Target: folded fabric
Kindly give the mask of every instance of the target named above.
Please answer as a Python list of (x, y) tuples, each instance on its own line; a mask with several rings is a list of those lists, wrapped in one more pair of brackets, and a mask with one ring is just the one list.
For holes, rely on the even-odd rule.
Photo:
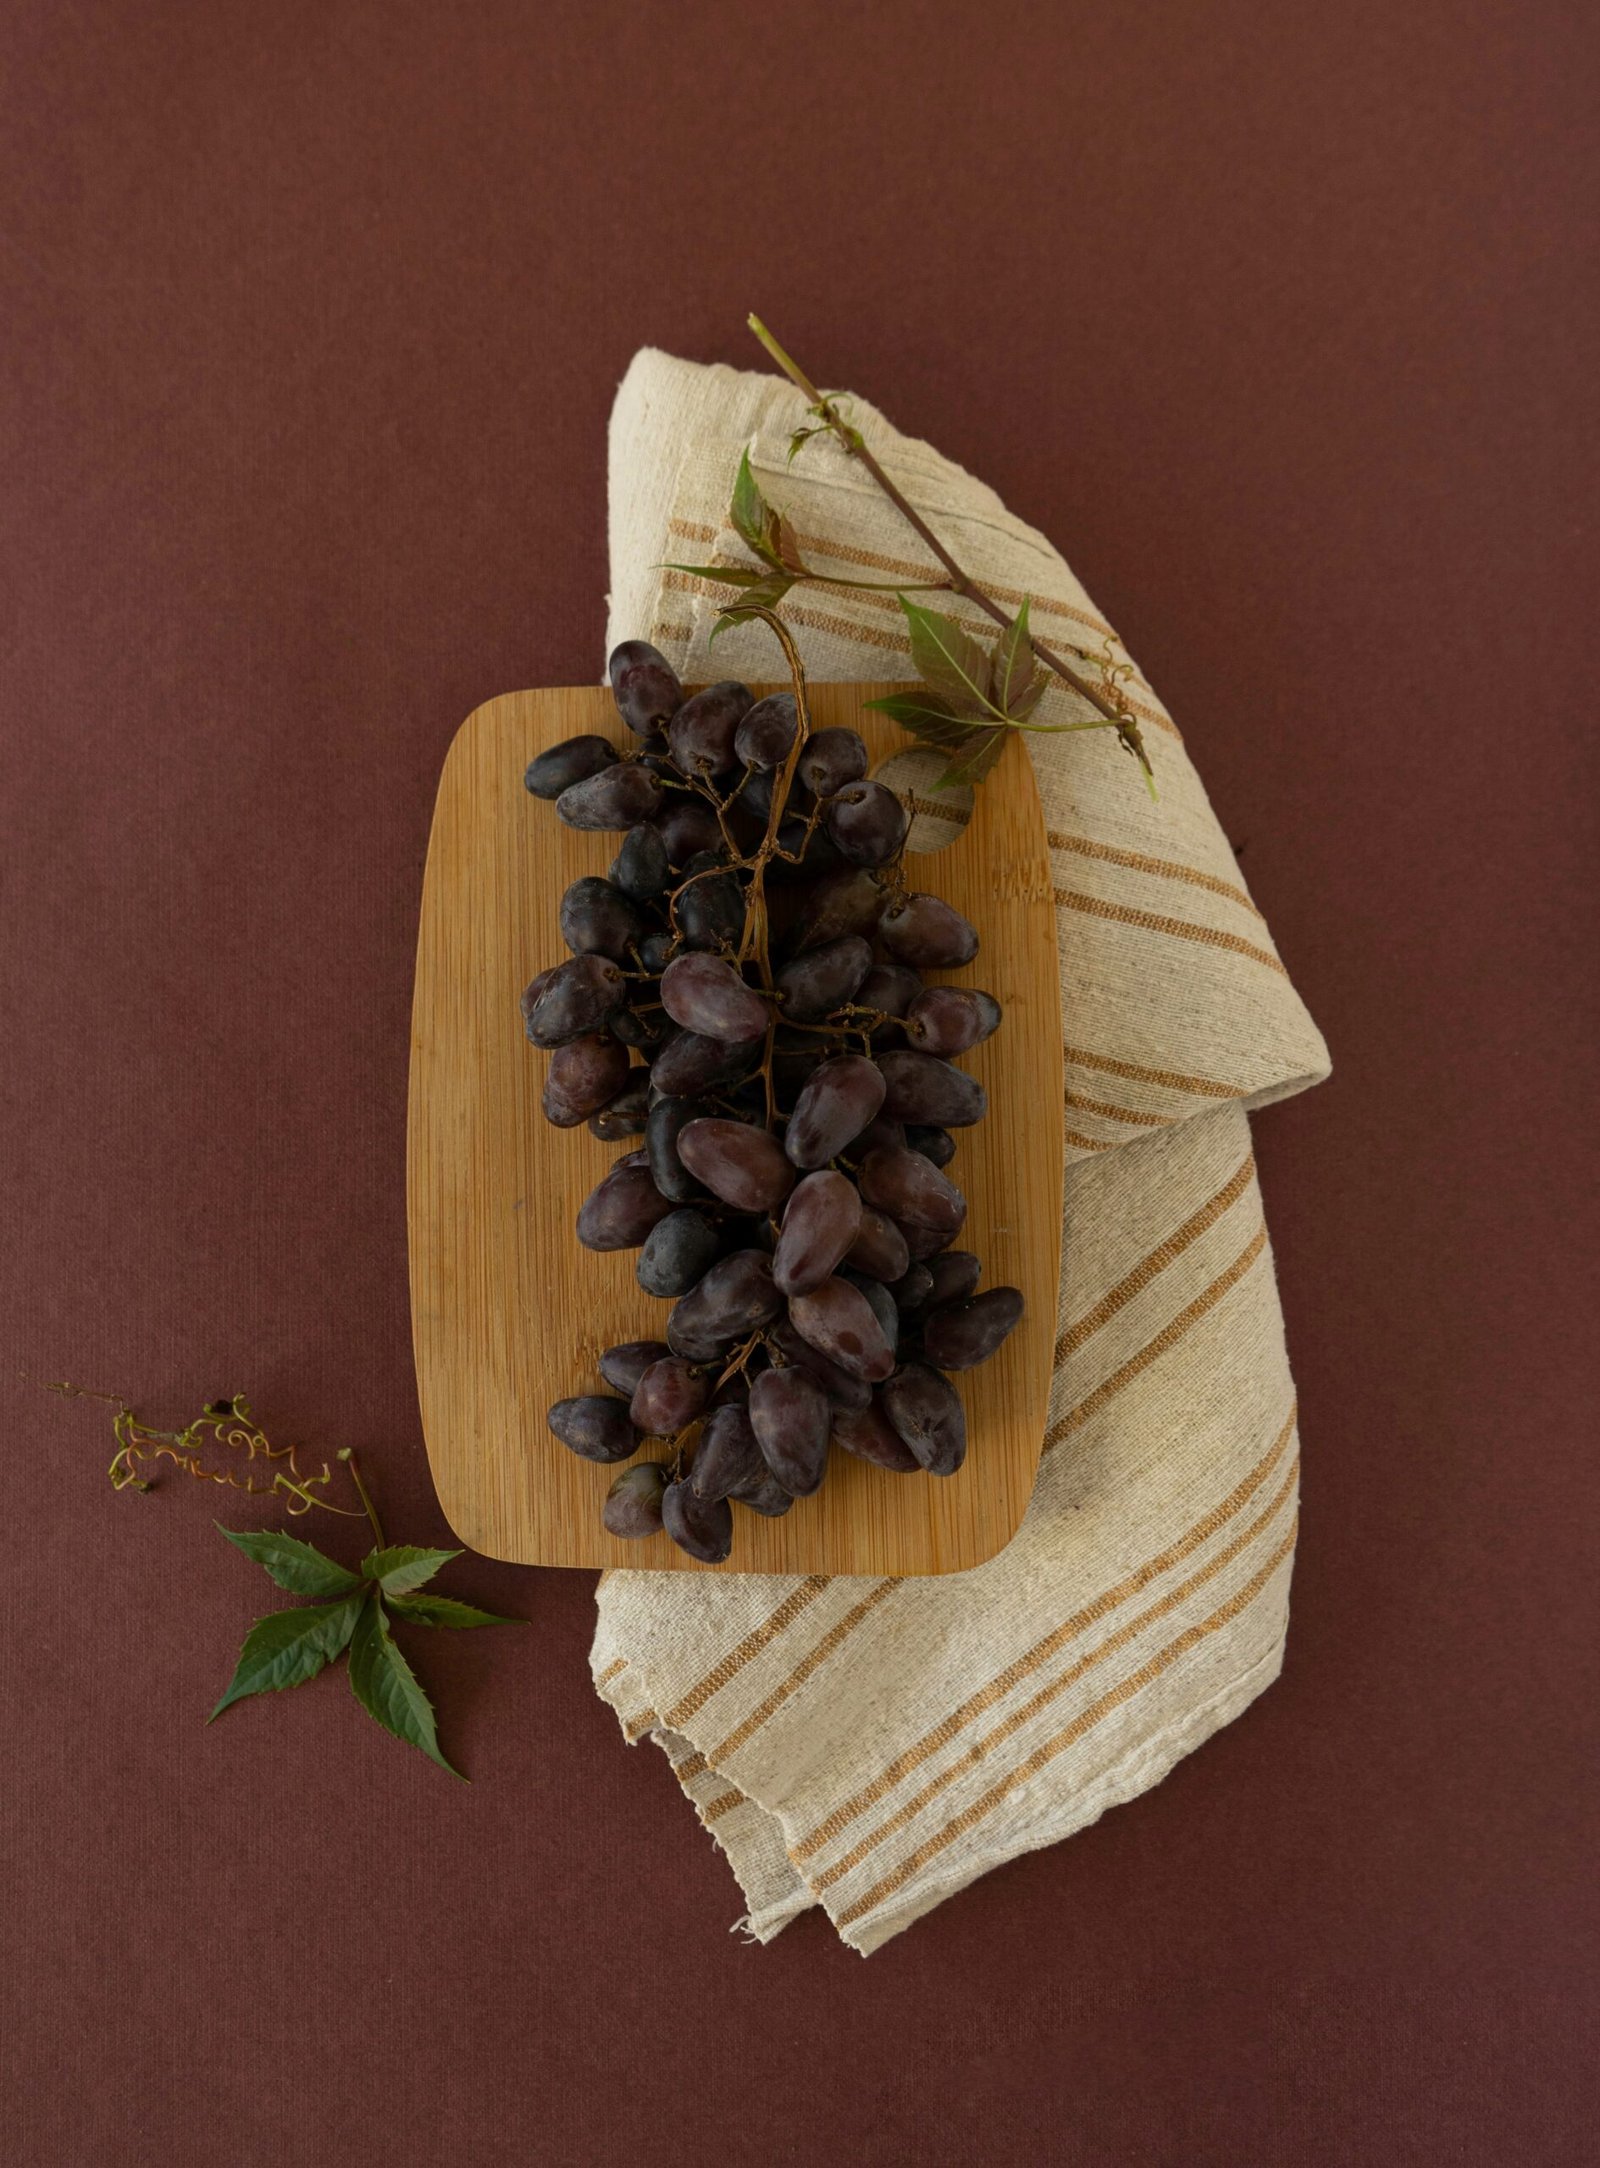
[[(745, 1890), (747, 1931), (763, 1942), (813, 1904), (864, 1954), (1000, 1862), (1058, 1840), (1147, 1788), (1273, 1681), (1282, 1658), (1297, 1520), (1297, 1417), (1247, 1115), (1325, 1076), (1328, 1056), (1251, 899), (1174, 724), (1058, 553), (980, 483), (855, 400), (851, 416), (891, 475), (980, 585), (1013, 607), (1026, 593), (1040, 637), (1119, 673), (1152, 750), (1160, 794), (1153, 803), (1111, 731), (1029, 738), (1052, 850), (1065, 1027), (1067, 1175), (1056, 1365), (1040, 1475), (1022, 1530), (997, 1558), (965, 1574), (934, 1578), (692, 1576), (617, 1570), (602, 1577), (591, 1668), (630, 1741), (654, 1737)], [(782, 380), (642, 351), (618, 392), (610, 437), (610, 644), (648, 636), (688, 681), (778, 675), (764, 628), (730, 630), (709, 647), (720, 592), (668, 562), (744, 557), (725, 512), (741, 450), (819, 569), (889, 580), (927, 576), (917, 539), (856, 463), (820, 437), (786, 464), (803, 397)], [(803, 586), (782, 604), (811, 676), (845, 680), (911, 678), (908, 642), (893, 594)], [(1053, 682), (1038, 719), (1071, 720), (1084, 703)], [(928, 806), (911, 770), (911, 796), (924, 823), (961, 817)], [(981, 614), (955, 602), (950, 611), (991, 632)]]

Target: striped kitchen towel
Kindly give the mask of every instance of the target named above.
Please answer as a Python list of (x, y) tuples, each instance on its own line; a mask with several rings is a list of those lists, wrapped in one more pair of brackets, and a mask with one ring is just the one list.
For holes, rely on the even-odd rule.
[[(613, 1570), (602, 1578), (591, 1667), (630, 1741), (655, 1738), (745, 1890), (747, 1930), (764, 1942), (808, 1906), (821, 1905), (846, 1943), (867, 1953), (997, 1863), (1062, 1838), (1145, 1789), (1268, 1686), (1281, 1666), (1297, 1519), (1296, 1410), (1247, 1115), (1326, 1076), (1329, 1058), (1250, 897), (1175, 725), (1056, 550), (973, 478), (856, 400), (851, 416), (897, 482), (981, 585), (1013, 606), (1026, 593), (1040, 635), (1120, 675), (1152, 749), (1161, 795), (1152, 803), (1111, 731), (1029, 738), (1053, 853), (1065, 1030), (1067, 1171), (1056, 1367), (1041, 1471), (1023, 1528), (1000, 1556), (971, 1572), (939, 1578), (696, 1576)], [(780, 378), (692, 364), (646, 349), (633, 361), (614, 408), (610, 446), (611, 643), (649, 636), (687, 680), (771, 677), (770, 634), (755, 626), (709, 641), (719, 593), (667, 561), (744, 556), (725, 519), (730, 483), (742, 448), (817, 567), (890, 580), (927, 573), (918, 542), (865, 474), (827, 438), (785, 463), (803, 397)], [(809, 673), (822, 680), (912, 676), (894, 595), (805, 586), (783, 603)], [(925, 848), (954, 813), (929, 806), (914, 765), (908, 781)], [(1053, 680), (1040, 719), (1068, 720), (1083, 704)]]

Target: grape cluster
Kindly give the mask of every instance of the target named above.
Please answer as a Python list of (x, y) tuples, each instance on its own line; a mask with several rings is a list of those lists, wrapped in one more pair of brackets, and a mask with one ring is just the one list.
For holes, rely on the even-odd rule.
[(607, 1495), (603, 1525), (619, 1538), (665, 1532), (694, 1559), (719, 1563), (733, 1547), (732, 1500), (774, 1517), (821, 1485), (832, 1444), (890, 1470), (951, 1475), (966, 1457), (965, 1411), (950, 1376), (991, 1356), (1023, 1313), (1018, 1289), (979, 1290), (980, 1260), (956, 1244), (968, 1206), (948, 1171), (959, 1131), (984, 1117), (985, 1089), (954, 1061), (998, 1028), (1000, 1004), (976, 988), (925, 984), (921, 972), (970, 963), (979, 937), (962, 913), (903, 881), (907, 812), (894, 792), (868, 777), (866, 744), (852, 729), (809, 730), (799, 669), (793, 693), (760, 698), (729, 680), (688, 695), (655, 647), (630, 640), (609, 659), (615, 705), (637, 743), (625, 757), (602, 735), (572, 737), (532, 761), (525, 785), (571, 826), (621, 835), (608, 875), (574, 881), (559, 911), (569, 958), (535, 976), (521, 999), (526, 1037), (551, 1055), (542, 1104), (550, 1122), (628, 1145), (577, 1214), (578, 1240), (590, 1249), (636, 1251), (639, 1286), (671, 1304), (662, 1337), (607, 1348), (598, 1366), (606, 1388), (556, 1402), (548, 1426), (575, 1453), (598, 1462), (631, 1461), (644, 1440), (663, 1441), (664, 1457), (624, 1468)]

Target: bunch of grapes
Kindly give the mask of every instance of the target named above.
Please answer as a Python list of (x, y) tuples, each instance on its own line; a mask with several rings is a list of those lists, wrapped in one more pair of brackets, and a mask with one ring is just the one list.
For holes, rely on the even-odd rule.
[(662, 1337), (607, 1348), (598, 1365), (607, 1390), (560, 1400), (548, 1411), (550, 1430), (574, 1452), (595, 1462), (629, 1462), (647, 1439), (662, 1455), (627, 1467), (609, 1490), (603, 1524), (619, 1538), (664, 1532), (697, 1561), (721, 1562), (733, 1547), (732, 1500), (774, 1517), (822, 1484), (832, 1444), (888, 1470), (952, 1475), (966, 1457), (965, 1411), (950, 1376), (992, 1356), (1023, 1313), (1018, 1289), (979, 1290), (979, 1258), (956, 1246), (968, 1208), (949, 1171), (959, 1130), (984, 1117), (986, 1092), (954, 1059), (991, 1035), (1002, 1013), (990, 994), (921, 978), (972, 961), (980, 944), (970, 921), (934, 895), (907, 890), (902, 870), (908, 815), (896, 794), (867, 775), (867, 747), (852, 729), (809, 729), (803, 678), (786, 632), (772, 620), (789, 653), (795, 691), (758, 699), (730, 680), (688, 695), (654, 646), (630, 640), (609, 658), (619, 716), (637, 741), (626, 757), (601, 735), (572, 737), (532, 761), (525, 783), (572, 827), (622, 836), (607, 876), (577, 879), (563, 896), (559, 924), (571, 956), (535, 977), (521, 999), (527, 1038), (552, 1054), (542, 1105), (549, 1121), (628, 1146), (577, 1214), (578, 1240), (594, 1251), (636, 1251), (639, 1286), (670, 1304)]

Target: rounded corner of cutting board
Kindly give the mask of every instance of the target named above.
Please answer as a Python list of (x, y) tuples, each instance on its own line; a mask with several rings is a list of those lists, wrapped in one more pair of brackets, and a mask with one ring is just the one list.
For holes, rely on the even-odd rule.
[[(568, 1391), (590, 1389), (597, 1345), (654, 1330), (655, 1309), (611, 1257), (573, 1251), (567, 1219), (612, 1155), (583, 1131), (552, 1131), (538, 1118), (540, 1075), (514, 1025), (515, 995), (550, 945), (560, 892), (577, 873), (603, 871), (614, 839), (560, 828), (522, 788), (522, 767), (543, 746), (584, 730), (615, 731), (616, 717), (606, 689), (596, 686), (493, 695), (459, 724), (443, 760), (425, 877), (413, 1011), (408, 1177), (412, 1318), (425, 1442), (444, 1514), (460, 1541), (483, 1555), (515, 1563), (683, 1571), (945, 1576), (987, 1564), (1017, 1537), (1043, 1449), (1055, 1322), (1064, 1149), (1060, 1122), (1029, 1120), (1043, 1093), (1058, 1107), (1061, 1079), (1059, 984), (1043, 815), (1024, 749), (1007, 748), (1010, 793), (991, 785), (972, 831), (931, 857), (927, 880), (994, 932), (990, 984), (1005, 1003), (1013, 1053), (1003, 1071), (992, 1066), (1006, 1031), (967, 1058), (1001, 1103), (967, 1148), (984, 1163), (968, 1228), (991, 1285), (1014, 1279), (1030, 1297), (1022, 1325), (988, 1366), (961, 1379), (972, 1416), (973, 1451), (958, 1477), (917, 1482), (838, 1456), (829, 1485), (776, 1522), (740, 1515), (735, 1558), (704, 1568), (660, 1542), (626, 1546), (604, 1533), (598, 1511), (615, 1471), (559, 1452), (525, 1410)], [(876, 764), (905, 742), (861, 703), (889, 687), (833, 684), (810, 688), (817, 723), (850, 722), (868, 735)], [(516, 1219), (535, 1190), (558, 1205), (537, 1222)]]

